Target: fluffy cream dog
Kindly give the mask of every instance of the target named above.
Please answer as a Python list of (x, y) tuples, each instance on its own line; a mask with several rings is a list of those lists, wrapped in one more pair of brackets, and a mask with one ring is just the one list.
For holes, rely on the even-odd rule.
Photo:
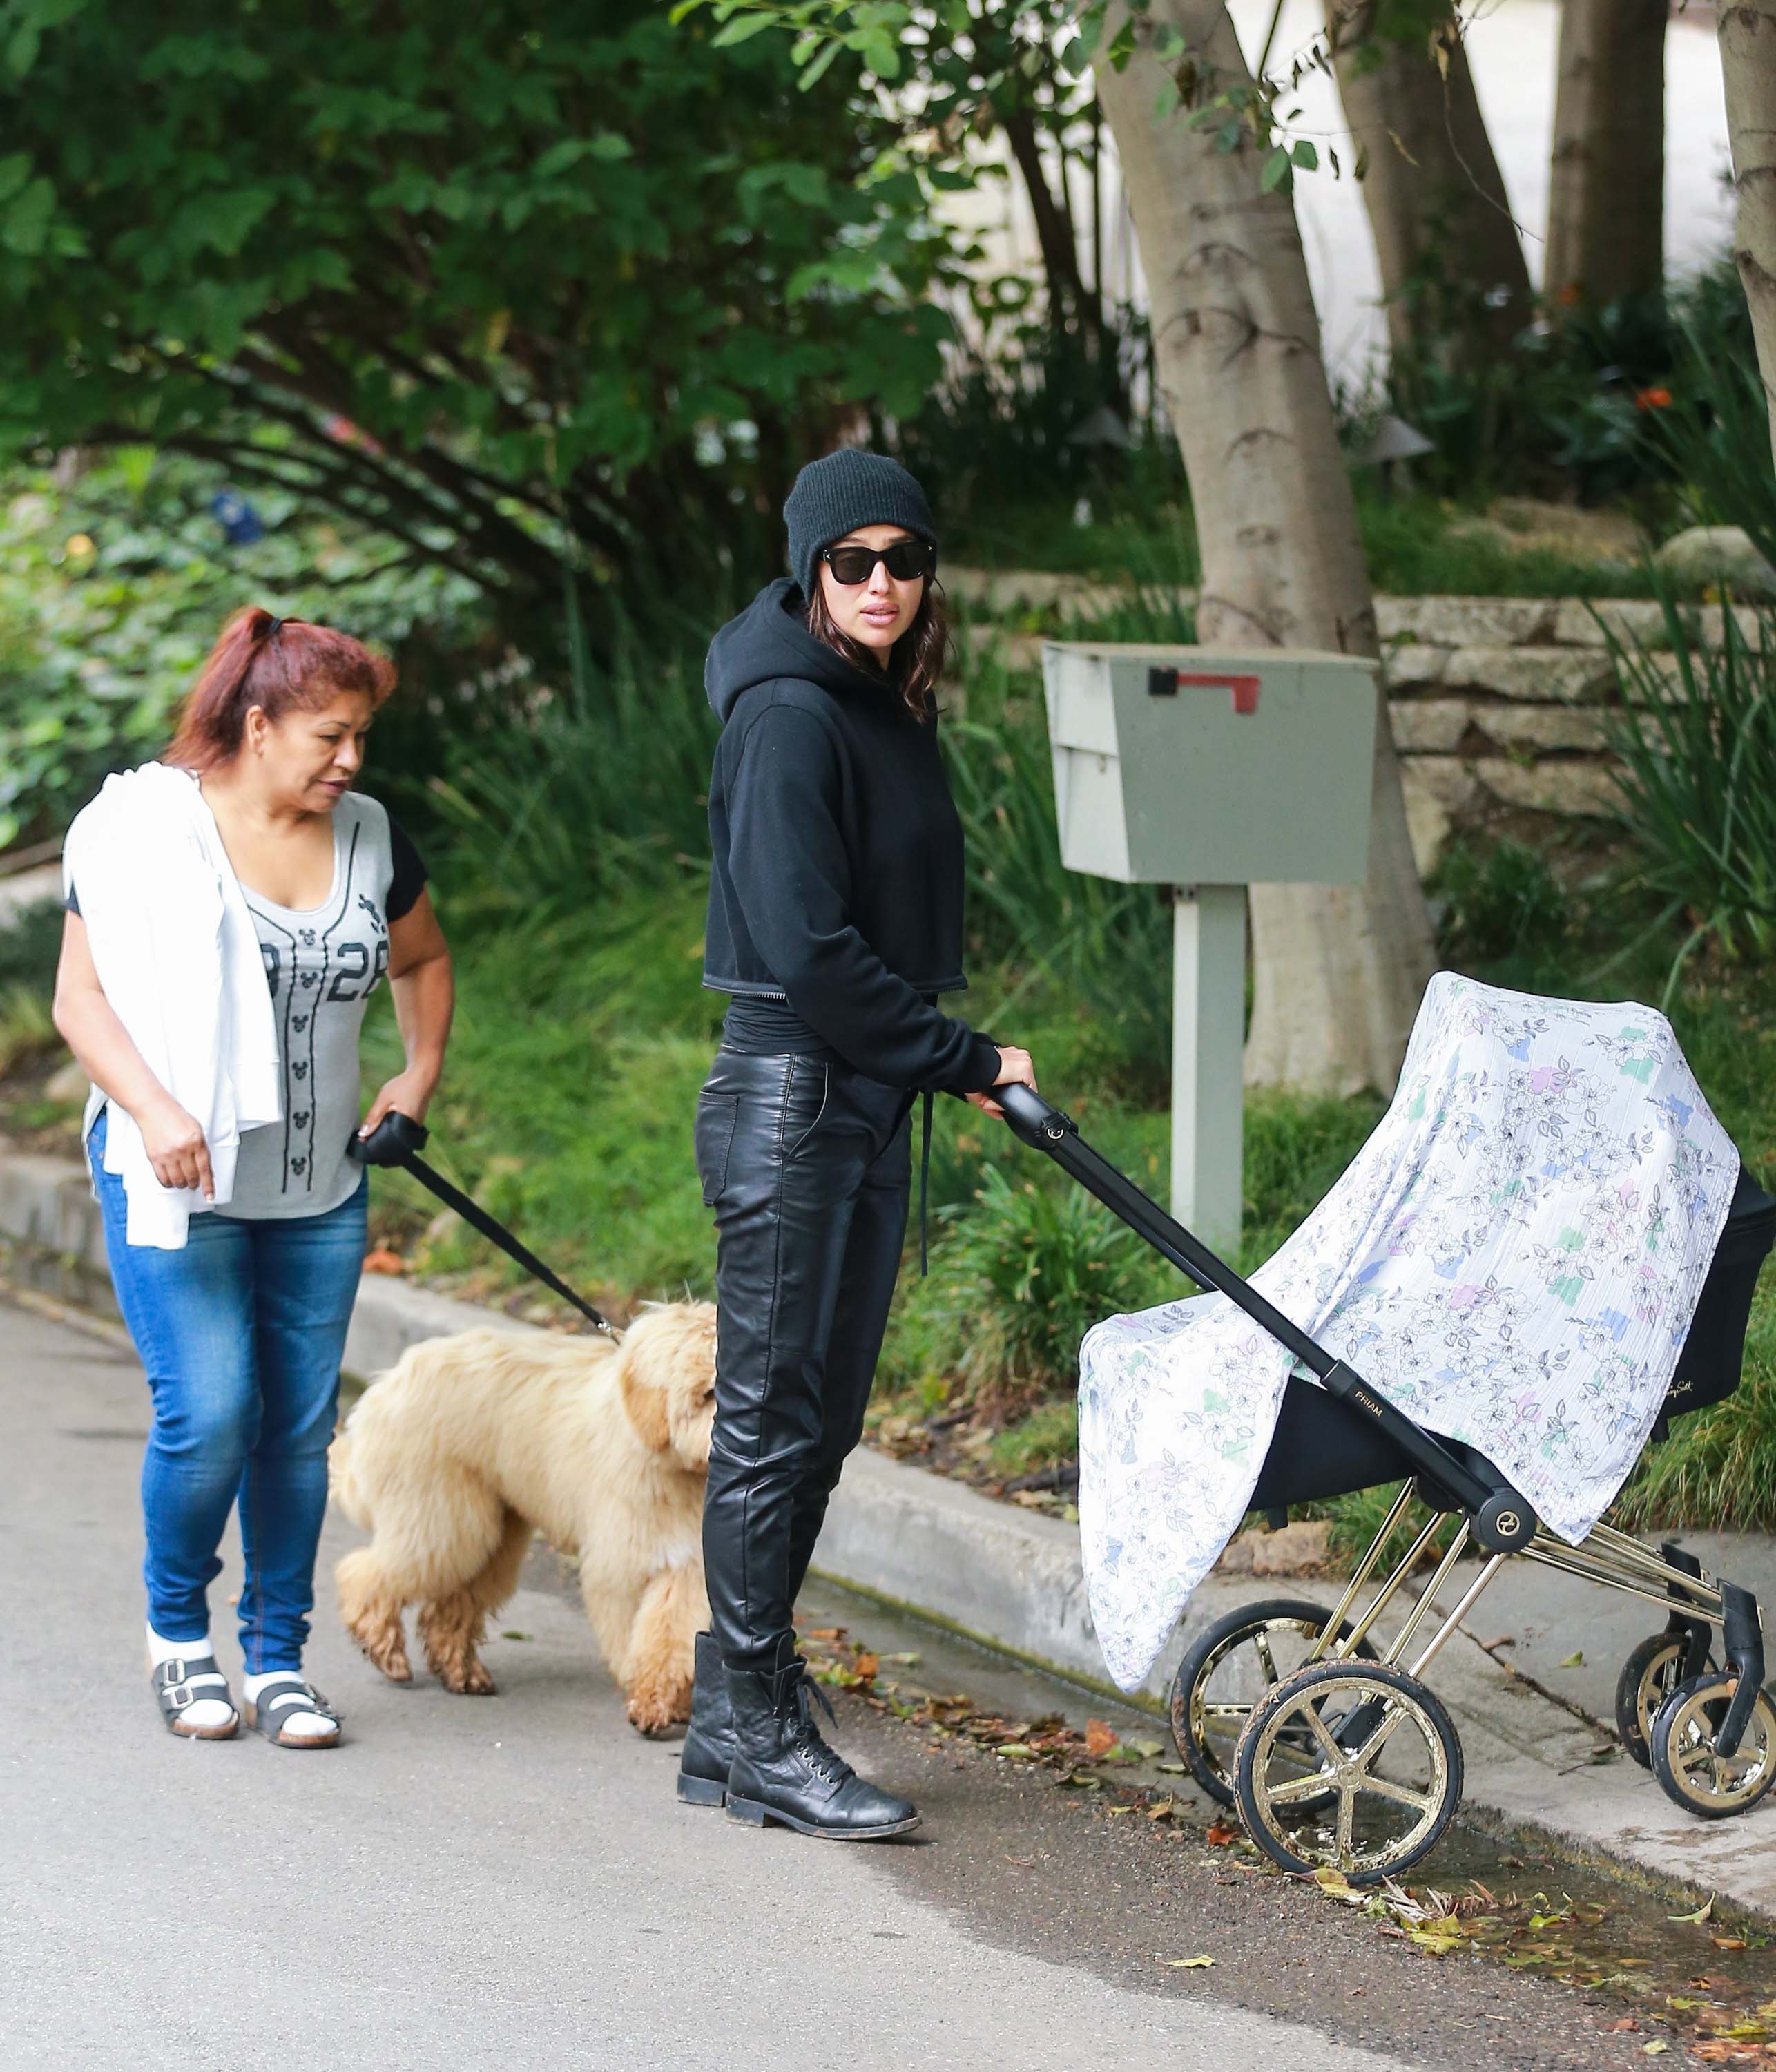
[(430, 1667), (451, 1692), (489, 1695), (495, 1688), (477, 1652), (486, 1618), (511, 1596), (534, 1529), (578, 1560), (585, 1610), (607, 1666), (625, 1692), (631, 1722), (651, 1734), (689, 1716), (696, 1634), (709, 1620), (701, 1547), (701, 1519), (713, 1413), (715, 1313), (710, 1304), (671, 1303), (647, 1309), (619, 1339), (471, 1331), (415, 1346), (360, 1398), (329, 1453), (332, 1493), (348, 1517), (374, 1533), (371, 1544), (344, 1556), (335, 1571), (341, 1616), (370, 1660), (393, 1681), (410, 1679), (402, 1621), (406, 1605), (419, 1604), (418, 1629)]

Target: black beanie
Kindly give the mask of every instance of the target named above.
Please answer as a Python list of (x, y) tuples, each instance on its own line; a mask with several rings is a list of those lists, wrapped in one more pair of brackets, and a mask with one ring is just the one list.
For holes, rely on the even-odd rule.
[(915, 476), (890, 457), (863, 448), (844, 446), (801, 468), (784, 506), (791, 566), (804, 600), (813, 598), (816, 560), (822, 549), (856, 529), (871, 524), (894, 524), (936, 546), (935, 527), (924, 493)]

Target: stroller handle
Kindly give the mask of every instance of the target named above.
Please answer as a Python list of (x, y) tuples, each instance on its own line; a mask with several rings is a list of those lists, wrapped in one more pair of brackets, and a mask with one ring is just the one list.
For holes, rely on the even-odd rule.
[(991, 1097), (999, 1102), (1008, 1124), (1020, 1140), (1038, 1149), (1070, 1133), (1078, 1133), (1073, 1120), (1045, 1100), (1036, 1090), (1020, 1082), (1011, 1082), (991, 1089)]

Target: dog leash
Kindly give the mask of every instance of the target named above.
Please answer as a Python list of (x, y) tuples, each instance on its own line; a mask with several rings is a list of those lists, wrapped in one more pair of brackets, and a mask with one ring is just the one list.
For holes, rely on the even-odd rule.
[(404, 1168), (412, 1173), (430, 1191), (543, 1284), (574, 1307), (600, 1331), (615, 1336), (615, 1329), (606, 1318), (565, 1283), (509, 1230), (418, 1156), (430, 1139), (427, 1128), (399, 1111), (390, 1110), (367, 1139), (353, 1133), (347, 1147), (348, 1155), (367, 1165)]

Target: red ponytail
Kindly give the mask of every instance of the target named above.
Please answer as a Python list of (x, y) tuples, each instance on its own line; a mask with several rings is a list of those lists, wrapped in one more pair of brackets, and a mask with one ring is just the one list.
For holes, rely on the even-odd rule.
[(258, 705), (273, 724), (293, 709), (319, 709), (342, 693), (360, 693), (379, 706), (394, 687), (393, 664), (345, 633), (298, 619), (278, 619), (260, 606), (247, 606), (235, 613), (224, 625), (182, 709), (175, 736), (164, 758), (169, 764), (202, 772), (232, 760), (241, 749), (247, 712)]

